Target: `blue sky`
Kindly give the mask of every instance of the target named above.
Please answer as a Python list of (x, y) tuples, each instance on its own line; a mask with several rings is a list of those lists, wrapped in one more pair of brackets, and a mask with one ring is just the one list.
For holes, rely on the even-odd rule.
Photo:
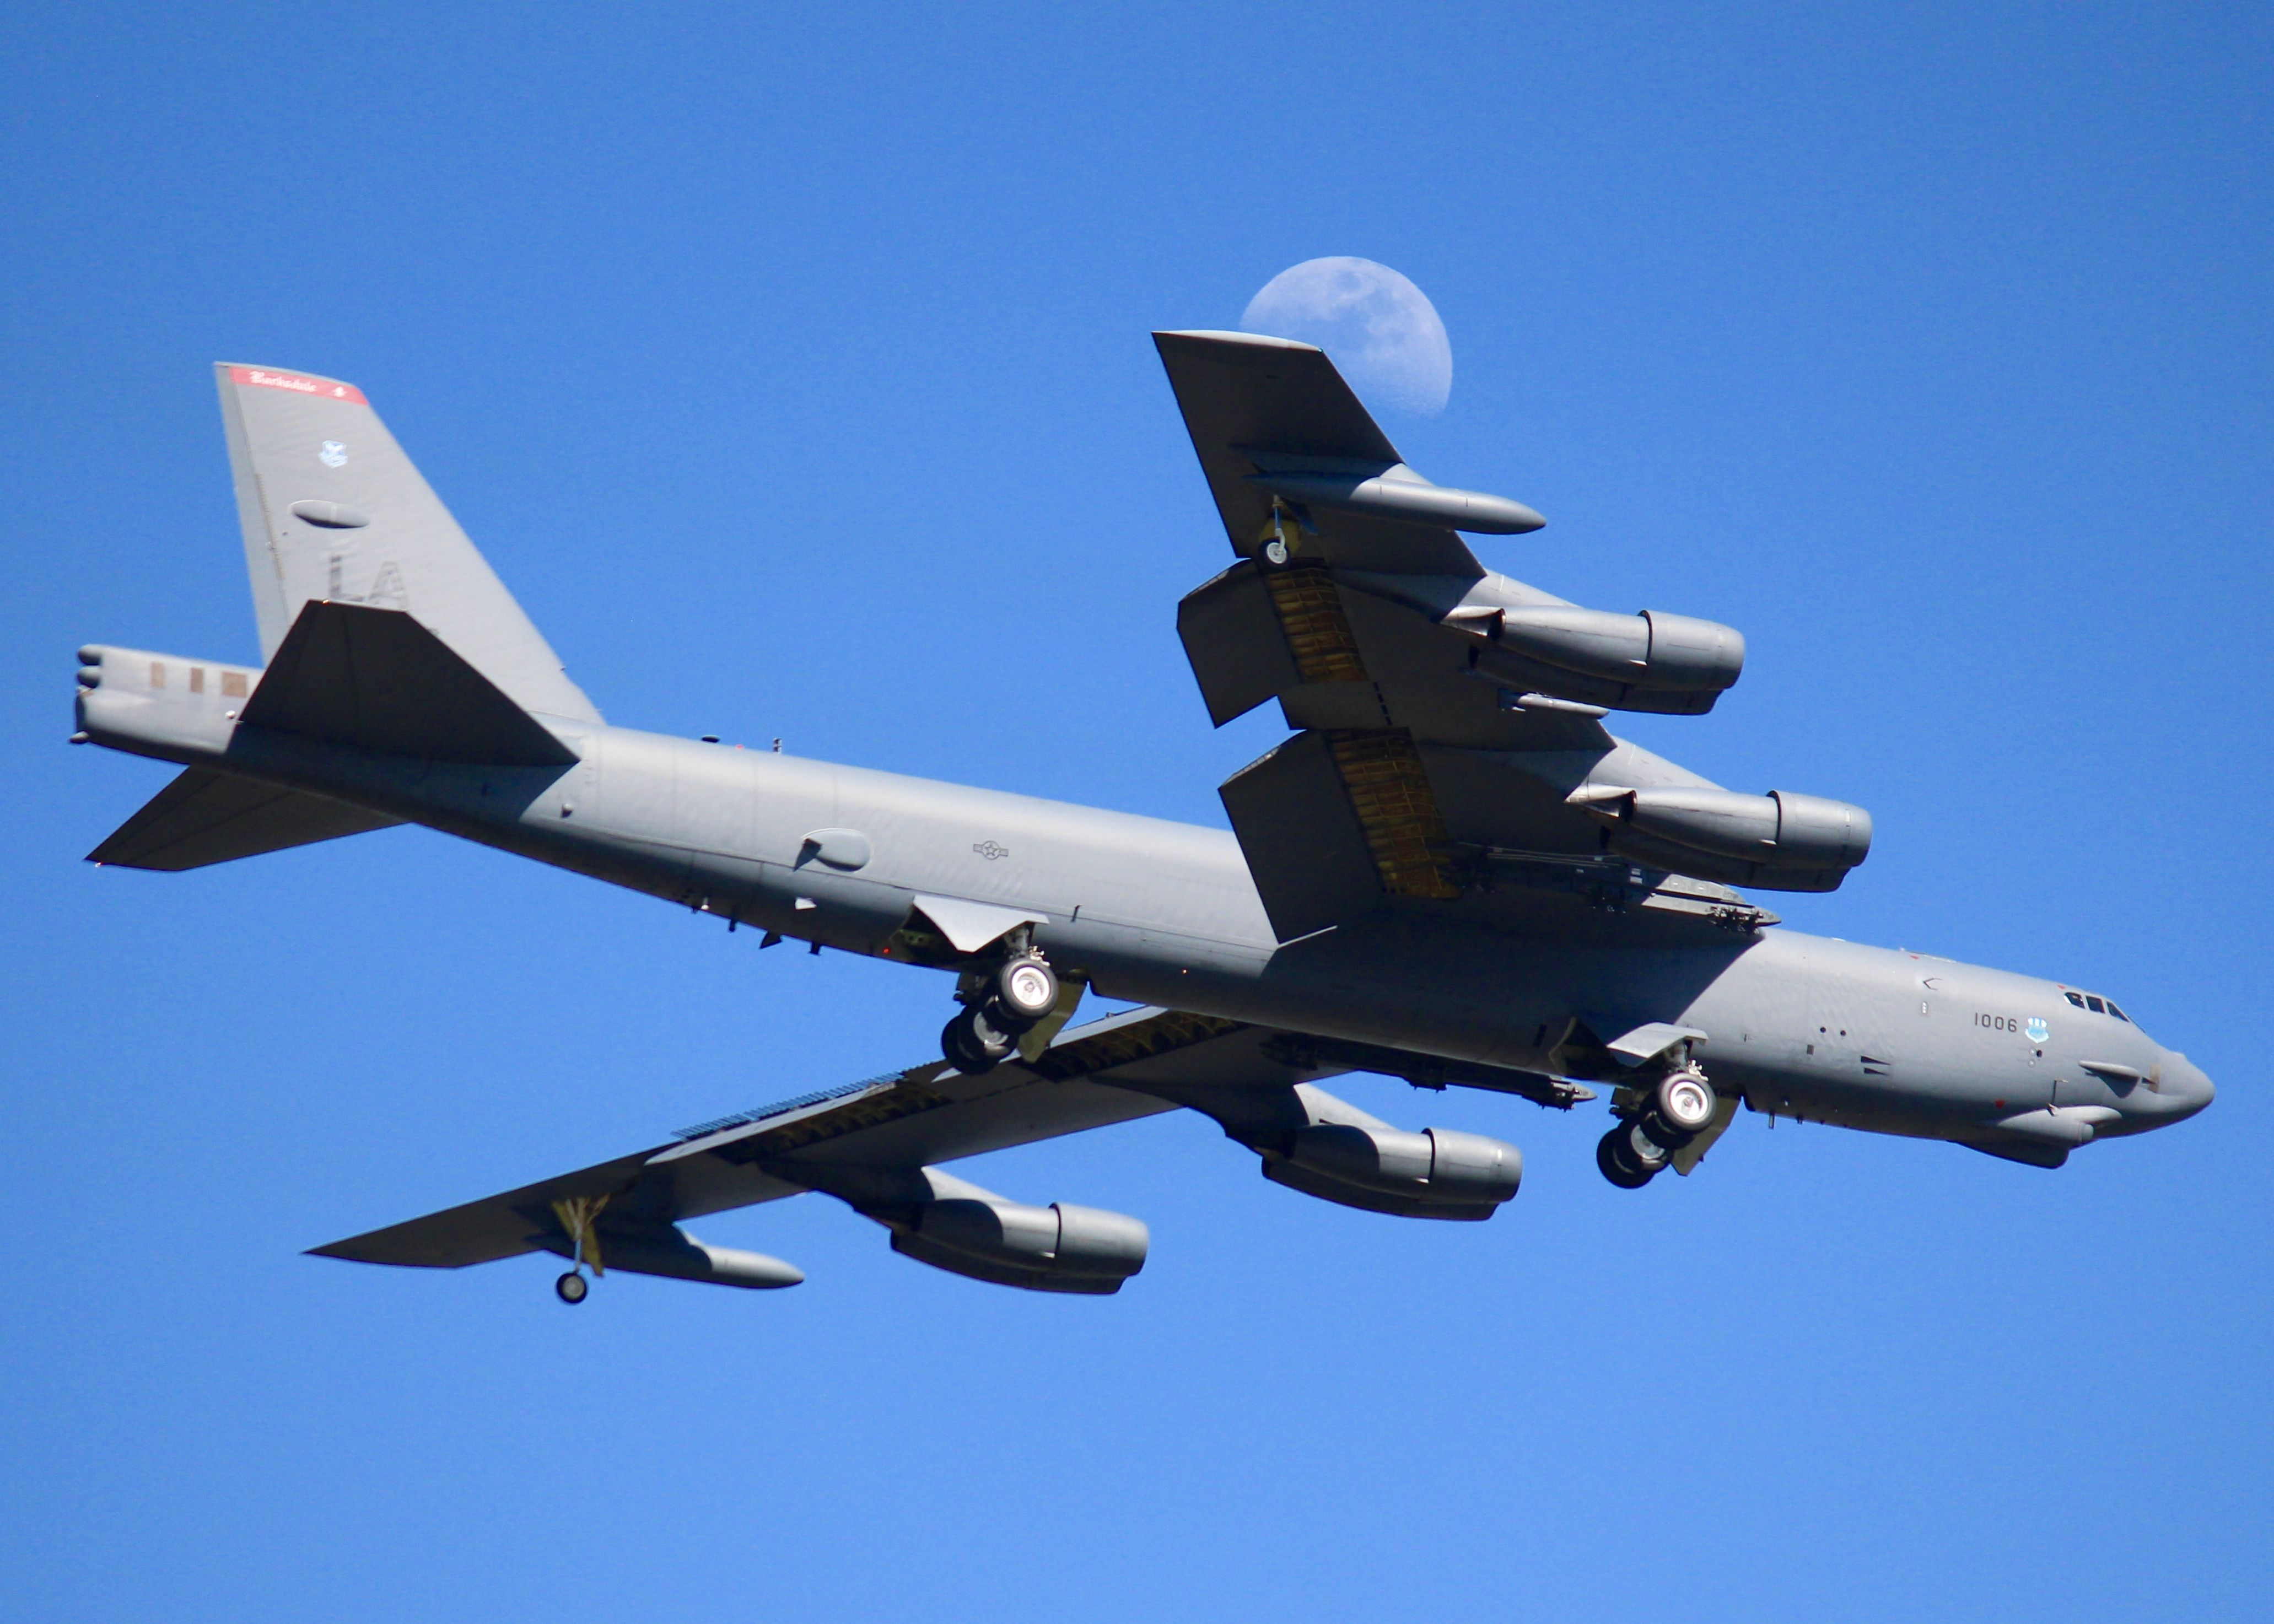
[[(367, 6), (16, 7), (0, 19), (0, 314), (14, 385), (0, 394), (0, 740), (7, 1244), (0, 1249), (0, 1614), (31, 1620), (1262, 1618), (2237, 1620), (2262, 1616), (2270, 1564), (2267, 794), (2270, 22), (2244, 6), (1542, 7)], [(1493, 565), (1585, 604), (1706, 614), (1747, 633), (1745, 680), (1707, 719), (1638, 718), (1630, 734), (1733, 787), (1806, 789), (1870, 806), (1879, 845), (1841, 893), (1777, 905), (1796, 925), (2101, 987), (2222, 1085), (2209, 1116), (2044, 1173), (1939, 1147), (1742, 1119), (1696, 1177), (1617, 1192), (1592, 1167), (1598, 1118), (1367, 1081), (1348, 1092), (1385, 1116), (1509, 1135), (1528, 1154), (1525, 1192), (1488, 1226), (1403, 1225), (1272, 1188), (1209, 1124), (1179, 1115), (974, 1164), (991, 1187), (1139, 1213), (1156, 1235), (1148, 1270), (1115, 1299), (1031, 1297), (922, 1270), (822, 1197), (712, 1222), (705, 1236), (796, 1259), (810, 1283), (768, 1297), (614, 1277), (572, 1313), (535, 1259), (446, 1276), (305, 1259), (301, 1248), (653, 1142), (675, 1124), (927, 1056), (947, 1006), (937, 978), (796, 951), (420, 831), (396, 831), (182, 876), (92, 869), (79, 856), (165, 781), (152, 764), (66, 748), (72, 649), (89, 639), (257, 658), (208, 364), (227, 357), (358, 382), (612, 720), (1216, 823), (1216, 784), (1276, 736), (1262, 716), (1211, 733), (1172, 635), (1172, 604), (1227, 555), (1145, 332), (1229, 324), (1276, 271), (1327, 253), (1380, 259), (1434, 299), (1455, 356), (1448, 410), (1386, 424), (1425, 473), (1533, 504), (1550, 528), (1482, 545)]]

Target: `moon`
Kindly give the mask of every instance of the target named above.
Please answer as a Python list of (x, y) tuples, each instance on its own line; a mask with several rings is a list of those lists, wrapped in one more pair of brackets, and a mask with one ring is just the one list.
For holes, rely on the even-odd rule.
[(1410, 413), (1434, 417), (1449, 400), (1452, 369), (1449, 344), (1444, 326), (1428, 298), (1410, 279), (1387, 266), (1358, 257), (1331, 256), (1309, 259), (1279, 273), (1251, 299), (1240, 320), (1243, 331), (1314, 343), (1329, 352), (1345, 378), (1361, 395)]

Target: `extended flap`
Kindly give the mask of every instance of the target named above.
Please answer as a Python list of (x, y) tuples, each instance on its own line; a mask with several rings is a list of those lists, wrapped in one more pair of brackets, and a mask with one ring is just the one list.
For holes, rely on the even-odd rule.
[(1280, 941), (1290, 941), (1352, 917), (1377, 903), (1382, 890), (1377, 866), (1325, 734), (1308, 731), (1291, 738), (1225, 781), (1219, 792), (1268, 915)]
[(1214, 724), (1221, 726), (1266, 701), (1294, 688), (1302, 680), (1291, 653), (1278, 613), (1254, 564), (1245, 560), (1186, 596), (1178, 605), (1178, 631)]

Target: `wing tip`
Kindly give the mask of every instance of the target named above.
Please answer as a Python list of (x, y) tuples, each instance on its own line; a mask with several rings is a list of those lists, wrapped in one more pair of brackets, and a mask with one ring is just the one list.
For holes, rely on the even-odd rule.
[(1298, 341), (1269, 335), (1227, 330), (1192, 329), (1188, 330), (1156, 330), (1152, 335), (1159, 347), (1165, 347), (1168, 340), (1189, 341), (1192, 344), (1257, 349), (1272, 349), (1323, 353), (1318, 346)]
[(384, 1267), (456, 1267), (447, 1263), (438, 1264), (431, 1259), (412, 1256), (385, 1255), (379, 1250), (358, 1245), (358, 1237), (304, 1250), (300, 1255), (329, 1259)]

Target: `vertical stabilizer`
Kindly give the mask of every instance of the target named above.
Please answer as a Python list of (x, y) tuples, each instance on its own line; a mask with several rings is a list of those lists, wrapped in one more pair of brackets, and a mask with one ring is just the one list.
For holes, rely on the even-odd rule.
[(314, 375), (221, 363), (216, 371), (264, 657), (272, 659), (305, 602), (319, 600), (407, 612), (517, 704), (530, 711), (599, 722), (597, 710), (354, 386)]

